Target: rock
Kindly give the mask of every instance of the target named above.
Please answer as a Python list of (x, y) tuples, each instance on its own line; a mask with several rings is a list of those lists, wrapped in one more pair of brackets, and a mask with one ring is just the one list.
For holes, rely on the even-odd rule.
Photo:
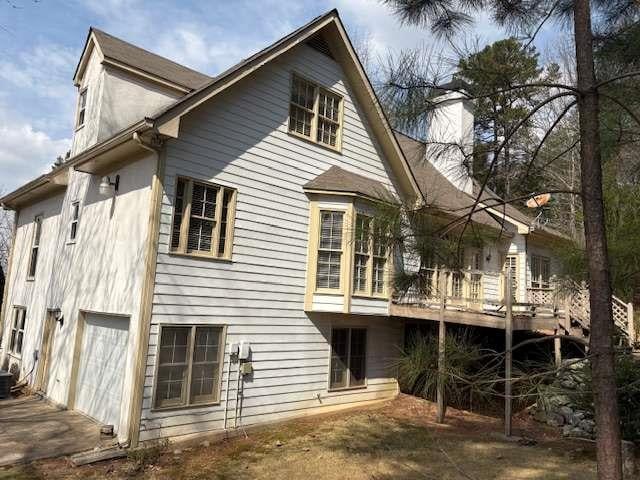
[(622, 452), (623, 474), (623, 478), (627, 479), (636, 478), (636, 473), (638, 473), (638, 466), (636, 462), (635, 450), (635, 446), (633, 442), (622, 440)]
[(577, 386), (577, 382), (573, 379), (569, 377), (570, 378), (565, 378), (560, 381), (560, 384), (563, 388), (571, 390), (575, 389)]
[(581, 411), (574, 411), (569, 423), (574, 426), (577, 426), (580, 422), (586, 418), (586, 416), (585, 412)]
[(563, 416), (555, 412), (550, 412), (547, 414), (547, 418), (546, 422), (548, 426), (549, 425), (555, 427), (560, 427), (564, 425), (565, 421)]
[(584, 419), (578, 423), (577, 427), (586, 432), (589, 434), (593, 434), (595, 432), (595, 428), (596, 426), (595, 421), (588, 419)]
[(183, 452), (179, 449), (175, 449), (173, 452), (173, 455), (181, 455), (182, 453)]
[(280, 447), (284, 444), (279, 440), (278, 439), (275, 443), (276, 448), (277, 447)]
[(566, 437), (587, 438), (591, 437), (590, 436), (587, 432), (578, 427), (574, 427), (569, 425), (565, 425), (567, 426), (563, 427), (562, 435)]
[(557, 409), (557, 413), (563, 416), (565, 423), (571, 423), (571, 420), (574, 414), (574, 412), (572, 408), (566, 405), (562, 405), (564, 406), (561, 406)]
[(553, 406), (556, 406), (569, 405), (571, 402), (570, 398), (567, 395), (561, 394), (557, 395), (555, 395), (549, 398), (549, 404)]
[(206, 440), (202, 442), (201, 445), (206, 448), (210, 447), (210, 442)]

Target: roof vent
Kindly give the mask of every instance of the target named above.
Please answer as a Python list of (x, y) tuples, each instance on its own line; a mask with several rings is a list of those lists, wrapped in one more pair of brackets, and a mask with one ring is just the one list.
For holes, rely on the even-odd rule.
[(328, 44), (325, 40), (322, 35), (318, 34), (309, 39), (306, 43), (307, 45), (332, 59), (334, 59)]

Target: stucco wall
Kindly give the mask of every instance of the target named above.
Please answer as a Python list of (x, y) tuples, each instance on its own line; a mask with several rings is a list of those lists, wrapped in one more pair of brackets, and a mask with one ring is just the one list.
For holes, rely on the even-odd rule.
[[(24, 344), (21, 359), (10, 358), (10, 362), (18, 362), (29, 383), (33, 384), (37, 365), (33, 352), (41, 348), (42, 332), (47, 309), (60, 308), (64, 319), (63, 325), (55, 324), (47, 392), (53, 401), (66, 406), (68, 401), (70, 376), (76, 329), (80, 310), (130, 316), (129, 352), (124, 387), (126, 393), (131, 380), (141, 293), (150, 200), (151, 179), (156, 167), (155, 156), (150, 155), (109, 174), (120, 175), (120, 192), (113, 198), (106, 198), (98, 194), (99, 177), (79, 172), (72, 172), (68, 188), (65, 193), (39, 202), (23, 209), (19, 212), (11, 277), (7, 280), (8, 294), (4, 332), (10, 332), (10, 323), (14, 306), (24, 306), (27, 310)], [(26, 280), (35, 216), (40, 214), (44, 216), (39, 257), (34, 280)], [(76, 199), (82, 203), (76, 243), (68, 243), (71, 205)], [(119, 431), (126, 436), (128, 415), (123, 415)], [(128, 410), (129, 394), (123, 396), (123, 413)], [(6, 333), (3, 340), (4, 351), (6, 355), (10, 334)]]

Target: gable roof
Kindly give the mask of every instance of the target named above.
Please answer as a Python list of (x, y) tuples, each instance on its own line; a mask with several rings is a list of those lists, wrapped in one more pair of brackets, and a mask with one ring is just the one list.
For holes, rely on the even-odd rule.
[[(329, 46), (331, 55), (342, 66), (354, 96), (357, 100), (379, 144), (393, 171), (403, 197), (422, 203), (423, 196), (410, 167), (395, 137), (387, 118), (339, 17), (337, 10), (333, 9), (325, 14), (317, 17), (305, 25), (213, 78), (196, 73), (208, 79), (203, 85), (180, 98), (171, 105), (131, 126), (142, 125), (139, 131), (119, 133), (101, 143), (106, 144), (118, 136), (132, 135), (135, 139), (139, 134), (152, 131), (164, 136), (178, 137), (180, 118), (195, 108), (233, 85), (266, 64), (295, 47), (320, 35)], [(115, 61), (134, 63), (131, 67), (139, 70), (143, 68), (153, 69), (157, 74), (162, 73), (163, 78), (170, 76), (165, 72), (159, 72), (157, 66), (162, 65), (171, 66), (170, 71), (190, 76), (194, 71), (92, 28), (74, 76), (75, 83), (86, 66), (88, 54), (100, 35), (103, 41), (107, 38), (107, 53), (120, 56)], [(46, 176), (49, 180), (60, 170), (73, 166), (80, 161), (85, 161), (93, 148), (71, 158)], [(22, 187), (5, 197), (19, 198)], [(132, 57), (140, 54), (144, 61), (139, 61)], [(179, 81), (175, 78), (166, 80), (171, 82)]]
[(316, 191), (339, 192), (364, 196), (388, 202), (395, 202), (392, 193), (382, 183), (372, 179), (349, 171), (337, 166), (332, 166), (326, 171), (316, 177), (303, 186), (303, 189), (307, 191)]
[(341, 65), (351, 85), (356, 87), (352, 89), (386, 157), (389, 161), (405, 197), (411, 197), (419, 201), (422, 197), (421, 191), (417, 183), (391, 128), (387, 118), (339, 17), (337, 10), (334, 9), (318, 17), (267, 47), (214, 77), (200, 88), (186, 95), (151, 117), (155, 129), (162, 132), (165, 126), (171, 125), (168, 129), (175, 132), (178, 128), (172, 123), (178, 121), (184, 115), (274, 59), (300, 44), (321, 35), (329, 46), (331, 55)]
[(90, 42), (94, 39), (105, 59), (114, 61), (120, 64), (180, 86), (190, 91), (197, 89), (210, 80), (209, 76), (134, 45), (96, 28), (91, 26), (85, 47), (74, 78), (81, 72), (83, 60)]

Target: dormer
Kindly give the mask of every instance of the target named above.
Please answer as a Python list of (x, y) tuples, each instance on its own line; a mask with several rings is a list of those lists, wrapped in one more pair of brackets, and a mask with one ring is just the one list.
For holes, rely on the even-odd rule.
[(210, 77), (128, 43), (93, 27), (90, 30), (74, 76), (74, 84), (78, 90), (77, 105), (75, 115), (72, 156), (110, 137), (119, 131), (173, 103), (178, 99), (191, 92), (209, 81)]

